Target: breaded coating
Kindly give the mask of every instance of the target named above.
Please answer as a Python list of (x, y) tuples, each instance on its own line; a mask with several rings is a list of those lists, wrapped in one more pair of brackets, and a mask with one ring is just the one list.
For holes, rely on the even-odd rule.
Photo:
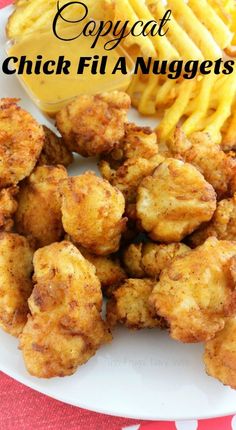
[(203, 175), (208, 182), (212, 185), (216, 192), (219, 199), (230, 196), (231, 181), (236, 176), (236, 159), (227, 154), (221, 150), (220, 146), (214, 143), (208, 134), (201, 132), (197, 132), (191, 135), (191, 137), (187, 139), (181, 129), (177, 128), (172, 140), (168, 145), (172, 155), (171, 156), (176, 157), (180, 156), (187, 162), (195, 166)]
[(61, 184), (62, 204), (62, 220), (64, 228), (71, 238), (73, 242), (85, 248), (90, 252), (97, 255), (107, 255), (116, 252), (119, 248), (121, 235), (125, 228), (126, 223), (126, 219), (122, 217), (125, 207), (125, 202), (122, 193), (117, 189), (113, 187), (106, 181), (98, 177), (93, 172), (88, 172), (80, 176), (69, 178)]
[(120, 141), (118, 146), (109, 153), (102, 158), (107, 161), (112, 168), (116, 169), (122, 165), (126, 161), (132, 159), (142, 158), (149, 159), (159, 153), (159, 150), (157, 142), (157, 135), (151, 128), (147, 127), (142, 127), (137, 125), (133, 123), (126, 123), (125, 126), (125, 133), (124, 138)]
[(228, 320), (227, 321), (223, 330), (217, 333), (215, 338), (207, 342), (205, 348), (204, 360), (207, 374), (219, 380), (225, 385), (227, 385), (236, 390), (236, 317)]
[(59, 241), (63, 236), (64, 232), (62, 224), (61, 201), (61, 197), (59, 189), (60, 180), (61, 181), (67, 178), (67, 172), (63, 166), (41, 166), (36, 168), (29, 178), (28, 178), (21, 184), (20, 191), (18, 195), (18, 207), (15, 218), (15, 223), (17, 232), (24, 235), (33, 237), (36, 241), (36, 247), (42, 247), (48, 245), (56, 241)]
[(32, 291), (32, 282), (31, 277), (33, 270), (33, 252), (26, 238), (13, 233), (2, 232), (0, 235), (0, 327), (8, 333), (14, 336), (18, 337), (22, 331), (27, 319), (27, 315), (29, 311), (27, 301)]
[(124, 252), (123, 259), (126, 271), (131, 277), (136, 278), (141, 278), (146, 277), (156, 279), (158, 279), (162, 270), (168, 266), (173, 259), (180, 255), (182, 255), (191, 250), (190, 248), (184, 244), (180, 243), (176, 243), (165, 245), (166, 244), (146, 243), (140, 243), (138, 244), (132, 244), (128, 246)]
[(96, 352), (99, 347), (111, 339), (109, 332), (101, 316), (102, 297), (100, 283), (95, 274), (95, 268), (87, 261), (83, 257), (77, 248), (69, 242), (54, 243), (37, 251), (34, 257), (34, 268), (35, 272), (34, 279), (35, 285), (29, 301), (29, 306), (31, 314), (20, 338), (20, 347), (23, 353), (25, 363), (28, 370), (31, 375), (42, 378), (62, 377), (73, 374), (77, 368), (88, 361)]
[(121, 245), (120, 248), (123, 248), (121, 247), (126, 246), (136, 239), (138, 236), (138, 235), (142, 234), (143, 236), (143, 232), (140, 232), (140, 229), (136, 219), (129, 219), (127, 215), (128, 220), (126, 225), (126, 229), (124, 233), (122, 235)]
[(112, 298), (108, 301), (107, 308), (107, 320), (110, 327), (113, 327), (119, 323), (124, 325), (129, 328), (134, 329), (138, 329), (160, 327), (164, 327), (164, 322), (162, 318), (158, 317), (155, 313), (149, 306), (149, 298), (155, 284), (155, 281), (148, 279), (127, 279), (120, 287), (113, 292)]
[(131, 105), (130, 97), (125, 92), (114, 91), (113, 92), (94, 95), (80, 95), (67, 105), (57, 114), (56, 121), (57, 127), (61, 134), (66, 145), (69, 150), (76, 152), (85, 157), (94, 156), (109, 152), (116, 147), (120, 140), (124, 137), (125, 131), (125, 124), (127, 121), (127, 112)]
[(209, 221), (212, 217), (216, 208), (216, 196), (213, 187), (207, 183), (202, 175), (194, 166), (175, 159), (167, 159), (157, 167), (152, 176), (146, 177), (141, 183), (138, 189), (137, 202), (137, 216), (141, 223), (143, 228), (149, 235), (152, 240), (168, 243), (173, 242), (178, 242), (198, 228), (204, 222)]
[(87, 260), (95, 266), (96, 270), (96, 274), (101, 284), (102, 288), (104, 294), (108, 297), (110, 296), (112, 291), (127, 278), (127, 275), (122, 267), (118, 257), (116, 255), (104, 256), (98, 256), (90, 253), (86, 250), (81, 247), (79, 249), (83, 256)]
[(222, 240), (229, 240), (233, 241), (236, 240), (236, 193), (232, 198), (223, 200), (217, 204), (217, 208), (211, 221), (201, 228), (192, 234), (188, 240), (190, 244), (194, 246), (198, 246), (202, 244), (208, 237), (213, 236), (218, 238)]
[(54, 133), (47, 127), (43, 125), (43, 129), (45, 134), (45, 142), (39, 159), (37, 165), (62, 165), (68, 167), (73, 161), (73, 156), (72, 152), (68, 150), (64, 143), (62, 138), (59, 137)]
[(43, 147), (45, 138), (43, 129), (30, 114), (22, 109), (17, 105), (18, 99), (0, 99), (0, 189), (19, 184), (18, 182), (29, 176), (35, 166)]
[(12, 187), (0, 190), (0, 231), (11, 231), (14, 224), (13, 217), (13, 216), (17, 209), (18, 205), (16, 200), (16, 196), (18, 192), (18, 186), (14, 186)]
[[(136, 203), (137, 191), (138, 187), (143, 179), (149, 175), (152, 174), (155, 169), (164, 159), (161, 155), (158, 154), (150, 159), (139, 158), (126, 161), (117, 171), (111, 170), (109, 166), (105, 161), (101, 162), (99, 166), (102, 175), (104, 179), (108, 180), (110, 183), (121, 191), (125, 198), (126, 204), (126, 211), (131, 219), (136, 218), (136, 208), (135, 207)], [(132, 216), (132, 209), (135, 211)]]
[(126, 270), (130, 277), (135, 278), (142, 278), (147, 277), (145, 269), (143, 265), (143, 251), (146, 244), (142, 243), (133, 243), (135, 244), (131, 244), (124, 250), (123, 257), (123, 262)]
[(236, 308), (236, 279), (235, 275), (236, 253), (236, 242), (224, 241), (219, 241), (215, 238), (209, 238), (203, 245), (183, 255), (178, 257), (165, 269), (161, 273), (160, 280), (156, 285), (150, 298), (150, 302), (151, 306), (155, 307), (157, 314), (162, 316), (168, 321), (172, 338), (184, 342), (200, 342), (212, 339), (218, 331), (222, 330), (225, 324), (225, 318), (234, 315)]
[(126, 131), (124, 139), (120, 143), (118, 147), (100, 161), (99, 166), (103, 178), (109, 181), (112, 185), (117, 187), (123, 194), (126, 201), (126, 213), (130, 219), (136, 219), (136, 209), (135, 209), (137, 189), (142, 179), (151, 174), (152, 174), (155, 169), (165, 158), (159, 153), (156, 134), (150, 128), (144, 127), (139, 127), (134, 124), (126, 124)]
[(236, 192), (236, 175), (234, 175), (230, 183), (229, 190), (229, 197), (232, 197)]

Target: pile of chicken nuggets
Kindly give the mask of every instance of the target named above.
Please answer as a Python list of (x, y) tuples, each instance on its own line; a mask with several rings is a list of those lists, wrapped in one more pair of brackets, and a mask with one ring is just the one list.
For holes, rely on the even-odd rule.
[[(119, 91), (91, 96), (82, 95), (74, 99), (57, 114), (56, 124), (60, 137), (46, 127), (41, 125), (19, 106), (17, 99), (1, 99), (0, 104), (0, 327), (18, 339), (26, 366), (31, 375), (42, 378), (71, 375), (92, 357), (101, 346), (112, 341), (112, 332), (118, 323), (130, 329), (159, 328), (168, 331), (173, 339), (186, 343), (205, 342), (204, 358), (207, 374), (236, 389), (236, 158), (234, 152), (225, 153), (211, 139), (209, 135), (199, 132), (187, 137), (178, 127), (165, 145), (158, 145), (156, 132), (129, 122), (127, 115), (131, 103), (128, 95)], [(85, 157), (98, 157), (101, 177), (89, 171), (81, 175), (69, 177), (66, 169), (73, 160), (73, 152)], [(103, 296), (107, 299), (106, 317), (102, 316)]]

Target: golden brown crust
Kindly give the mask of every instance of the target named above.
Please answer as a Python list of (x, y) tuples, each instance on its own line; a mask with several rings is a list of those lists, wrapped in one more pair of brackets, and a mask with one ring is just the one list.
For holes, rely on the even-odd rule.
[(112, 298), (108, 301), (107, 310), (107, 320), (110, 327), (113, 327), (119, 323), (124, 325), (129, 328), (134, 329), (138, 329), (160, 327), (165, 327), (164, 320), (156, 315), (149, 306), (149, 297), (156, 282), (149, 279), (127, 279), (120, 287), (113, 292)]
[(13, 185), (17, 185), (19, 181), (23, 180), (25, 177), (29, 176), (36, 164), (43, 146), (45, 140), (43, 129), (30, 114), (22, 109), (17, 105), (18, 99), (8, 99), (0, 99), (0, 189)]
[(157, 142), (157, 137), (155, 132), (151, 128), (147, 127), (142, 127), (137, 125), (133, 123), (125, 123), (125, 134), (123, 138), (119, 143), (117, 147), (109, 153), (104, 155), (103, 160), (107, 161), (112, 168), (117, 169), (126, 161), (132, 159), (142, 158), (149, 159), (158, 154), (159, 150)]
[(33, 266), (32, 262), (33, 258), (33, 252), (28, 242), (24, 237), (11, 233), (2, 232), (0, 235), (0, 327), (13, 336), (19, 336), (27, 320), (28, 307), (27, 301), (32, 291), (32, 284), (31, 277), (33, 270)]
[(216, 334), (215, 338), (207, 342), (205, 348), (204, 360), (207, 374), (219, 380), (225, 385), (227, 385), (236, 390), (236, 321), (235, 317), (227, 321), (223, 330)]
[(170, 156), (181, 157), (187, 162), (192, 164), (202, 173), (205, 178), (214, 188), (217, 194), (218, 198), (228, 197), (231, 191), (231, 183), (236, 174), (236, 160), (228, 154), (224, 153), (218, 145), (213, 142), (208, 134), (201, 132), (197, 132), (192, 134), (188, 140), (181, 129), (177, 128), (172, 140), (168, 145), (172, 155)]
[(175, 243), (167, 245), (163, 244), (147, 243), (140, 243), (138, 244), (132, 244), (128, 246), (124, 252), (123, 259), (125, 267), (127, 272), (131, 277), (138, 278), (148, 277), (149, 278), (158, 279), (162, 270), (168, 266), (173, 259), (190, 251), (190, 248), (184, 244), (180, 243)]
[(69, 178), (61, 184), (63, 225), (65, 230), (76, 244), (82, 246), (94, 254), (99, 255), (108, 255), (117, 251), (119, 247), (122, 232), (124, 231), (126, 223), (126, 219), (122, 217), (125, 207), (124, 197), (119, 190), (113, 187), (106, 181), (97, 177), (94, 173), (88, 172), (83, 175), (76, 177)]
[(126, 201), (126, 214), (131, 220), (136, 218), (135, 208), (137, 189), (142, 179), (151, 174), (152, 174), (156, 167), (164, 160), (163, 156), (159, 154), (159, 149), (157, 143), (157, 138), (155, 133), (150, 128), (137, 126), (131, 123), (132, 124), (126, 124), (126, 131), (124, 139), (122, 139), (117, 148), (107, 155), (100, 161), (99, 166), (102, 176), (123, 193)]
[(181, 241), (186, 236), (198, 228), (201, 223), (209, 221), (212, 217), (216, 208), (216, 196), (214, 190), (210, 184), (206, 182), (203, 176), (194, 166), (172, 158), (166, 160), (157, 167), (152, 176), (146, 177), (141, 183), (138, 189), (137, 204), (137, 216), (141, 223), (144, 230), (148, 233), (152, 240), (168, 243)]
[(41, 247), (59, 240), (63, 237), (64, 232), (62, 224), (61, 203), (61, 198), (59, 190), (60, 181), (64, 180), (67, 176), (67, 172), (63, 166), (41, 166), (36, 168), (29, 178), (21, 184), (20, 191), (18, 195), (18, 207), (15, 218), (15, 221), (17, 232), (27, 236), (32, 236), (36, 241), (37, 247)]
[(73, 374), (77, 368), (88, 361), (102, 344), (112, 340), (107, 327), (101, 317), (101, 311), (102, 297), (100, 283), (95, 274), (95, 269), (89, 262), (84, 259), (78, 249), (69, 242), (55, 243), (36, 252), (34, 258), (34, 265), (35, 273), (34, 277), (35, 285), (33, 292), (29, 300), (31, 314), (20, 338), (20, 345), (28, 371), (33, 375), (42, 378), (49, 378), (59, 376), (65, 376)]
[(96, 270), (96, 274), (101, 284), (103, 292), (108, 298), (111, 295), (112, 291), (127, 278), (127, 275), (122, 267), (118, 257), (116, 255), (104, 256), (98, 256), (90, 253), (82, 247), (79, 247), (80, 252), (81, 252), (85, 259), (95, 266)]
[(203, 245), (177, 258), (165, 269), (161, 273), (160, 280), (156, 285), (150, 299), (151, 305), (154, 306), (158, 315), (162, 315), (169, 323), (172, 337), (183, 342), (198, 342), (210, 340), (224, 327), (226, 317), (234, 315), (236, 308), (236, 286), (234, 272), (235, 268), (236, 248), (236, 242), (223, 241), (219, 241), (215, 238), (209, 238)]
[(143, 278), (147, 276), (143, 264), (143, 250), (145, 245), (142, 243), (138, 243), (136, 244), (132, 244), (127, 247), (124, 251), (123, 256), (123, 260), (125, 268), (130, 277), (135, 278)]
[(111, 184), (119, 189), (123, 194), (125, 198), (127, 204), (129, 215), (131, 212), (129, 208), (132, 204), (136, 204), (137, 189), (143, 179), (149, 175), (151, 175), (157, 166), (163, 162), (164, 158), (159, 154), (149, 159), (142, 158), (132, 159), (125, 161), (116, 171), (111, 169), (109, 165), (106, 161), (101, 161), (99, 165), (100, 170), (102, 175), (104, 179), (108, 180)]
[(115, 92), (98, 94), (94, 96), (84, 95), (79, 96), (66, 106), (57, 114), (56, 121), (57, 127), (61, 134), (68, 149), (78, 153), (85, 157), (94, 156), (111, 151), (119, 142), (124, 136), (125, 130), (124, 126), (127, 121), (127, 112), (131, 104), (129, 96), (125, 93), (117, 91), (113, 91)]
[[(231, 114), (228, 119), (225, 123), (222, 132), (223, 130), (223, 139), (221, 143), (221, 146), (224, 151), (229, 151), (233, 149), (234, 151), (236, 148), (236, 136), (235, 132), (236, 124), (236, 105), (235, 102), (231, 111)], [(235, 49), (233, 46), (233, 51), (228, 53), (226, 50), (226, 53), (232, 55), (233, 53), (235, 57)]]
[(18, 205), (16, 199), (19, 190), (17, 186), (12, 187), (0, 190), (0, 231), (11, 231), (14, 225), (13, 216), (17, 209)]
[(191, 245), (198, 246), (202, 244), (208, 237), (213, 236), (219, 239), (224, 240), (236, 240), (236, 193), (231, 199), (226, 199), (219, 202), (213, 217), (211, 221), (190, 236), (189, 241)]
[(62, 165), (68, 167), (73, 161), (73, 156), (72, 152), (68, 150), (64, 143), (62, 138), (59, 137), (54, 133), (47, 127), (43, 126), (45, 137), (45, 142), (39, 159), (37, 165)]

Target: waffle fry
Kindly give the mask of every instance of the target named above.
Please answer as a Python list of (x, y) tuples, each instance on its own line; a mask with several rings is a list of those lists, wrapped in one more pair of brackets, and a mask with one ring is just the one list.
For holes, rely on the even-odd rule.
[[(233, 33), (234, 37), (233, 35), (232, 45), (236, 45), (236, 9), (235, 0), (208, 0), (209, 2), (217, 12), (217, 13), (230, 29)], [(235, 47), (234, 46), (230, 46), (226, 51), (229, 55), (234, 56), (236, 55)]]
[(174, 18), (181, 23), (185, 30), (189, 35), (196, 45), (200, 46), (204, 58), (211, 59), (218, 58), (222, 55), (221, 48), (214, 39), (210, 31), (204, 26), (191, 9), (183, 0), (168, 0), (168, 5), (172, 11)]
[[(196, 59), (202, 60), (203, 56), (200, 50), (181, 26), (175, 19), (172, 15), (171, 24), (169, 27), (168, 36), (171, 43), (178, 49), (181, 47), (181, 54), (183, 59), (195, 58)], [(160, 16), (164, 16), (166, 10), (162, 2), (159, 1), (153, 2), (153, 0), (147, 0), (147, 4), (154, 18), (158, 20)]]
[(168, 31), (164, 37), (146, 37), (142, 36), (136, 37), (130, 35), (125, 39), (123, 43), (126, 49), (131, 49), (136, 44), (139, 48), (139, 53), (144, 56), (151, 56), (160, 59), (165, 59), (169, 60), (178, 59), (189, 60), (193, 58), (197, 60), (210, 59), (216, 59), (222, 57), (222, 51), (231, 47), (233, 36), (231, 29), (232, 23), (232, 14), (236, 7), (232, 3), (228, 4), (225, 10), (223, 3), (216, 1), (200, 0), (188, 0), (188, 4), (183, 0), (167, 0), (166, 2), (157, 0), (104, 0), (106, 5), (111, 13), (113, 21), (129, 21), (129, 29), (137, 20), (146, 21), (155, 20), (158, 22), (165, 14), (168, 9), (172, 11), (171, 23), (168, 27)]
[(162, 142), (170, 138), (177, 125), (181, 125), (186, 135), (188, 136), (197, 131), (203, 131), (209, 133), (214, 142), (222, 145), (223, 149), (230, 150), (236, 148), (236, 105), (235, 101), (236, 89), (236, 73), (229, 76), (211, 74), (203, 77), (198, 77), (190, 81), (184, 80), (174, 81), (150, 75), (148, 79), (142, 80), (140, 77), (136, 76), (129, 89), (129, 93), (135, 107), (144, 115), (156, 115), (160, 121), (156, 129), (159, 140)]
[[(208, 132), (216, 143), (221, 143), (225, 149), (230, 150), (236, 146), (236, 132), (234, 132), (236, 123), (236, 106), (235, 102), (236, 88), (236, 77), (234, 72), (231, 76), (210, 74), (205, 76), (198, 76), (190, 81), (180, 79), (171, 81), (165, 77), (150, 75), (144, 78), (141, 74), (134, 77), (129, 90), (133, 105), (144, 115), (156, 115), (161, 122), (156, 128), (160, 142), (170, 138), (176, 126), (181, 124), (186, 135), (199, 131)], [(185, 60), (194, 59), (199, 60), (220, 58), (224, 49), (229, 55), (235, 55), (233, 45), (236, 40), (234, 35), (236, 27), (236, 2), (232, 0), (188, 0), (187, 4), (184, 0), (169, 0), (165, 2), (154, 0), (139, 1), (141, 9), (144, 2), (156, 20), (169, 9), (173, 10), (167, 38), (176, 49), (181, 59)], [(130, 6), (134, 3), (129, 1)]]
[(235, 148), (236, 146), (236, 105), (235, 103), (232, 109), (232, 113), (230, 117), (226, 123), (224, 128), (222, 132), (223, 136), (222, 146), (224, 150), (228, 150), (228, 151)]
[(209, 75), (202, 79), (197, 85), (199, 89), (198, 95), (192, 99), (191, 103), (188, 107), (189, 112), (186, 112), (186, 114), (189, 113), (189, 117), (183, 123), (182, 127), (187, 136), (198, 130), (202, 121), (203, 121), (207, 114), (211, 100), (212, 89), (217, 78), (217, 75)]
[(231, 43), (232, 39), (232, 34), (230, 30), (227, 26), (222, 20), (219, 16), (214, 8), (205, 0), (201, 0), (201, 2), (198, 0), (189, 0), (188, 4), (191, 9), (195, 14), (200, 21), (211, 33), (214, 39), (220, 47), (224, 49)]
[[(167, 36), (161, 37), (158, 35), (150, 38), (154, 47), (156, 53), (158, 54), (158, 58), (163, 59), (171, 60), (172, 59), (176, 59), (180, 58), (180, 55), (174, 46), (172, 45)], [(134, 10), (136, 14), (137, 18), (135, 22), (139, 19), (143, 19), (145, 21), (149, 21), (153, 20), (153, 16), (149, 9), (145, 3), (138, 0), (126, 0)], [(123, 9), (125, 10), (126, 18), (127, 20), (127, 10)], [(122, 0), (118, 0), (118, 4)]]
[(15, 39), (18, 35), (23, 34), (28, 31), (36, 31), (41, 28), (47, 28), (47, 23), (51, 23), (54, 15), (55, 15), (55, 3), (53, 0), (49, 0), (47, 3), (43, 0), (38, 0), (36, 9), (33, 1), (27, 2), (23, 0), (15, 2), (16, 9), (10, 17), (6, 28), (7, 36), (11, 39)]
[(233, 25), (232, 24), (232, 13), (234, 12), (235, 8), (235, 0), (208, 0), (208, 2), (214, 9), (223, 21), (229, 26)]
[[(128, 19), (130, 26), (139, 20), (139, 16), (136, 13), (129, 0), (120, 0), (116, 1), (112, 0), (105, 0), (105, 5), (109, 12), (112, 11), (112, 15), (111, 17), (114, 22), (119, 21), (124, 22)], [(125, 49), (132, 49), (133, 46), (136, 45), (138, 46), (139, 50), (143, 56), (147, 56), (156, 57), (156, 51), (154, 46), (150, 38), (142, 36), (136, 37), (130, 35), (124, 40), (123, 45)]]
[(182, 90), (180, 94), (170, 108), (165, 111), (163, 119), (161, 123), (157, 129), (158, 136), (161, 141), (166, 140), (171, 133), (179, 122), (184, 114), (190, 100), (192, 92), (196, 84), (196, 80), (191, 81), (184, 81), (182, 84)]
[(219, 99), (216, 110), (211, 116), (206, 119), (206, 125), (204, 131), (210, 134), (214, 142), (219, 143), (221, 142), (221, 130), (226, 120), (230, 117), (231, 113), (231, 109), (235, 98), (236, 90), (236, 75), (231, 75), (227, 80), (218, 94)]
[[(16, 0), (14, 4), (15, 5), (15, 9), (13, 13), (10, 17), (6, 29), (7, 35), (9, 39), (14, 39), (25, 34), (30, 31), (31, 32), (51, 29), (53, 20), (57, 11), (57, 2), (54, 0)], [(103, 19), (103, 9), (102, 7), (104, 0), (96, 0), (96, 3), (92, 0), (87, 0), (86, 4), (89, 9), (89, 13), (95, 19)], [(79, 20), (79, 8), (78, 4), (72, 4), (63, 12), (63, 16), (67, 19), (72, 21), (77, 15)], [(70, 2), (66, 0), (60, 0), (60, 7)], [(61, 19), (60, 28), (62, 28), (65, 24)]]

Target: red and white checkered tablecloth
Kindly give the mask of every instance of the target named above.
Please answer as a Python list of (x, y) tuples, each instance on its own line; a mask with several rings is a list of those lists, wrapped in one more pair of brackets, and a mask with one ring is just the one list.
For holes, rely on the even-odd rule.
[[(0, 430), (30, 430), (34, 429), (41, 430), (121, 430), (219, 430), (236, 430), (236, 416), (225, 417), (209, 420), (177, 422), (142, 422), (139, 420), (131, 420), (124, 418), (119, 418), (103, 415), (64, 404), (34, 391), (26, 387), (0, 372)], [(8, 5), (13, 1), (9, 0), (0, 0), (0, 9)]]

